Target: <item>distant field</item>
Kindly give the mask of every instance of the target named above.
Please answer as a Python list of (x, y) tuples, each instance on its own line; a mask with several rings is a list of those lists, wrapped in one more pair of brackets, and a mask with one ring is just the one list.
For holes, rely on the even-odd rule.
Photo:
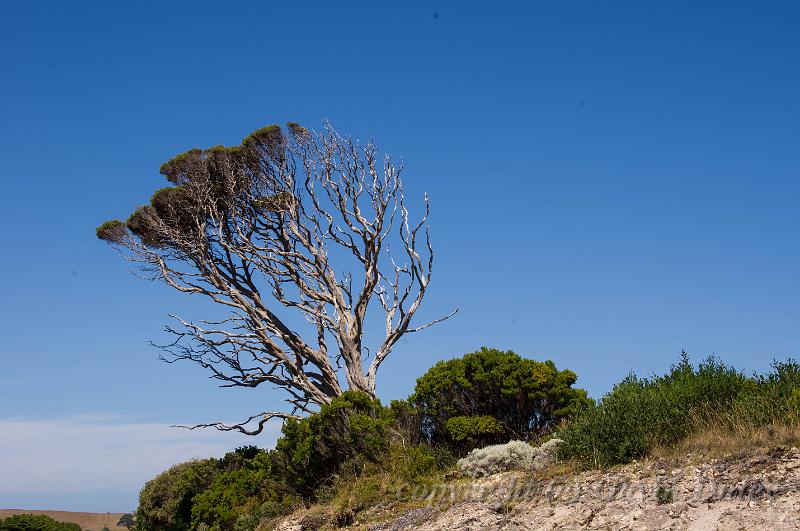
[(104, 527), (113, 530), (117, 530), (128, 529), (116, 525), (124, 513), (100, 513), (78, 512), (43, 510), (1, 509), (0, 510), (0, 518), (5, 518), (17, 514), (28, 514), (45, 515), (59, 521), (76, 523), (83, 529), (87, 531), (101, 531)]

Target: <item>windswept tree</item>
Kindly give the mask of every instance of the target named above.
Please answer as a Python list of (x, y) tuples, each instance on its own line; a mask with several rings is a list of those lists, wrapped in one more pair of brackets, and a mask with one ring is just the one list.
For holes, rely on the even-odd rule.
[[(165, 346), (164, 361), (187, 360), (203, 366), (224, 387), (251, 387), (270, 384), (286, 392), (291, 411), (261, 412), (237, 424), (214, 423), (199, 425), (257, 435), (270, 418), (292, 418), (326, 404), (349, 388), (375, 396), (377, 372), (402, 335), (418, 331), (454, 315), (419, 324), (414, 320), (429, 286), (434, 256), (427, 222), (430, 209), (426, 194), (421, 220), (413, 222), (405, 205), (401, 177), (402, 166), (397, 166), (371, 142), (364, 145), (338, 134), (328, 123), (319, 134), (290, 122), (285, 129), (273, 125), (253, 132), (240, 146), (190, 150), (163, 164), (160, 171), (172, 185), (154, 192), (149, 204), (136, 209), (127, 221), (111, 220), (97, 227), (97, 235), (139, 266), (139, 275), (162, 281), (182, 293), (203, 295), (225, 309), (226, 318), (193, 322), (173, 316), (179, 325), (166, 327), (175, 341)], [(364, 343), (366, 317), (374, 298), (382, 321), (380, 339), (370, 350)], [(298, 326), (300, 315), (308, 324)]]

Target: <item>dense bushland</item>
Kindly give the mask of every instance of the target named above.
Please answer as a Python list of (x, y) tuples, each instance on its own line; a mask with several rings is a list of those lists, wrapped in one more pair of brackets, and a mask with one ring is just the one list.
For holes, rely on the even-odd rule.
[(776, 423), (797, 423), (800, 417), (800, 365), (792, 360), (775, 363), (771, 373), (748, 377), (711, 356), (694, 368), (684, 352), (681, 361), (673, 366), (667, 374), (643, 379), (630, 374), (597, 404), (587, 409), (558, 431), (558, 436), (565, 441), (560, 454), (567, 458), (576, 458), (589, 466), (604, 467), (628, 462), (646, 456), (653, 448), (673, 446), (691, 434), (712, 426), (733, 431)]
[(141, 493), (136, 523), (137, 529), (174, 531), (187, 529), (236, 530), (254, 529), (259, 523), (284, 514), (301, 505), (321, 498), (332, 499), (344, 491), (343, 484), (373, 491), (376, 496), (382, 489), (377, 486), (368, 487), (356, 480), (362, 476), (377, 476), (380, 471), (388, 472), (394, 481), (412, 481), (439, 468), (442, 461), (427, 447), (408, 444), (414, 434), (397, 422), (399, 408), (386, 407), (364, 393), (348, 391), (321, 408), (320, 412), (303, 419), (286, 421), (275, 449), (267, 451), (253, 447), (240, 448), (222, 458), (188, 462), (174, 466), (147, 483)]
[(44, 515), (22, 514), (18, 514), (4, 519), (0, 517), (0, 531), (81, 531), (81, 527), (77, 524), (73, 523), (59, 522), (48, 516)]
[(455, 466), (456, 456), (485, 443), (537, 437), (552, 430), (555, 424), (588, 405), (585, 390), (572, 388), (577, 376), (572, 371), (558, 371), (553, 363), (525, 359), (511, 352), (486, 349), (438, 365), (418, 380), (415, 392), (408, 401), (395, 401), (388, 407), (363, 393), (348, 390), (316, 413), (300, 420), (287, 420), (274, 450), (267, 451), (251, 447), (240, 448), (222, 458), (184, 463), (174, 466), (146, 484), (141, 493), (136, 525), (141, 530), (220, 529), (254, 529), (259, 523), (288, 512), (301, 505), (321, 500), (337, 506), (337, 522), (346, 523), (355, 513), (407, 487), (440, 480), (444, 472)]
[(208, 487), (195, 495), (191, 501), (191, 523), (193, 528), (205, 525), (215, 529), (233, 529), (239, 519), (267, 518), (284, 514), (298, 503), (294, 493), (281, 478), (282, 471), (279, 466), (275, 453), (252, 447), (244, 447), (226, 455), (217, 465), (218, 472)]
[(509, 352), (485, 349), (436, 365), (419, 379), (410, 399), (392, 402), (388, 407), (363, 393), (348, 391), (305, 419), (286, 421), (274, 451), (245, 446), (221, 458), (178, 464), (146, 484), (141, 494), (136, 529), (147, 531), (197, 529), (242, 531), (268, 527), (270, 520), (305, 506), (310, 528), (351, 525), (364, 510), (385, 503), (412, 503), (406, 498), (416, 487), (437, 485), (455, 472), (475, 476), (513, 469), (541, 472), (557, 457), (578, 468), (610, 466), (645, 457), (657, 450), (677, 448), (691, 438), (709, 434), (737, 434), (740, 444), (746, 444), (755, 429), (780, 430), (794, 437), (800, 434), (800, 364), (794, 361), (776, 362), (768, 374), (748, 376), (712, 357), (694, 366), (686, 354), (665, 374), (646, 378), (628, 375), (597, 403), (588, 398), (585, 391), (574, 387), (577, 376), (570, 370), (558, 370), (552, 362), (536, 362)]

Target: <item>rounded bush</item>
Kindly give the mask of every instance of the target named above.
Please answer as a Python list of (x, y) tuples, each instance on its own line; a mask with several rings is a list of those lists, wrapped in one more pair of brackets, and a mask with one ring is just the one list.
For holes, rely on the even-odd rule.
[(219, 473), (217, 466), (217, 459), (204, 459), (206, 460), (191, 461), (175, 465), (146, 483), (140, 493), (136, 521), (137, 530), (181, 531), (190, 528), (192, 512), (192, 498), (209, 487)]
[(303, 496), (310, 497), (337, 472), (343, 463), (354, 460), (377, 461), (388, 447), (390, 431), (395, 418), (391, 410), (382, 406), (379, 401), (361, 392), (347, 391), (322, 408), (320, 412), (300, 420), (290, 419), (284, 424), (281, 438), (277, 441), (276, 449), (287, 483)]
[(523, 441), (515, 440), (499, 445), (493, 445), (486, 447), (472, 450), (468, 455), (457, 462), (458, 469), (465, 475), (475, 477), (480, 477), (511, 470), (521, 470), (538, 471), (543, 470), (552, 464), (557, 458), (557, 449), (563, 442), (558, 439), (550, 439), (539, 447), (535, 447)]
[[(198, 528), (203, 524), (212, 529), (231, 529), (240, 518), (259, 508), (272, 507), (274, 512), (277, 507), (289, 507), (294, 503), (294, 499), (279, 474), (275, 469), (275, 454), (253, 447), (243, 447), (226, 455), (219, 463), (220, 467), (225, 467), (225, 471), (217, 475), (209, 487), (193, 497), (191, 510), (192, 528)], [(266, 515), (269, 511), (265, 509), (258, 514)]]
[(419, 415), (420, 428), (430, 442), (436, 445), (444, 445), (461, 454), (476, 446), (504, 442), (514, 439), (530, 440), (549, 434), (561, 420), (571, 417), (590, 403), (585, 390), (572, 387), (578, 378), (573, 371), (558, 370), (552, 361), (541, 362), (521, 357), (513, 352), (483, 348), (460, 358), (439, 362), (418, 379), (414, 393), (409, 400)]

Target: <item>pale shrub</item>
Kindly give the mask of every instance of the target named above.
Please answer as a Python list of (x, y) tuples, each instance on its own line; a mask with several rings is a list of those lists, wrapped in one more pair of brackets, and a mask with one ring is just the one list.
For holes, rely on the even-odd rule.
[(532, 465), (533, 470), (538, 471), (544, 470), (556, 462), (558, 457), (558, 452), (560, 445), (564, 442), (560, 439), (554, 438), (547, 441), (537, 448), (534, 448), (537, 452)]
[(468, 455), (457, 462), (458, 467), (462, 474), (473, 477), (480, 477), (510, 470), (527, 470), (536, 471), (543, 470), (555, 462), (558, 448), (562, 441), (558, 439), (551, 439), (538, 447), (534, 447), (523, 441), (516, 440), (500, 445), (493, 445), (471, 451)]

